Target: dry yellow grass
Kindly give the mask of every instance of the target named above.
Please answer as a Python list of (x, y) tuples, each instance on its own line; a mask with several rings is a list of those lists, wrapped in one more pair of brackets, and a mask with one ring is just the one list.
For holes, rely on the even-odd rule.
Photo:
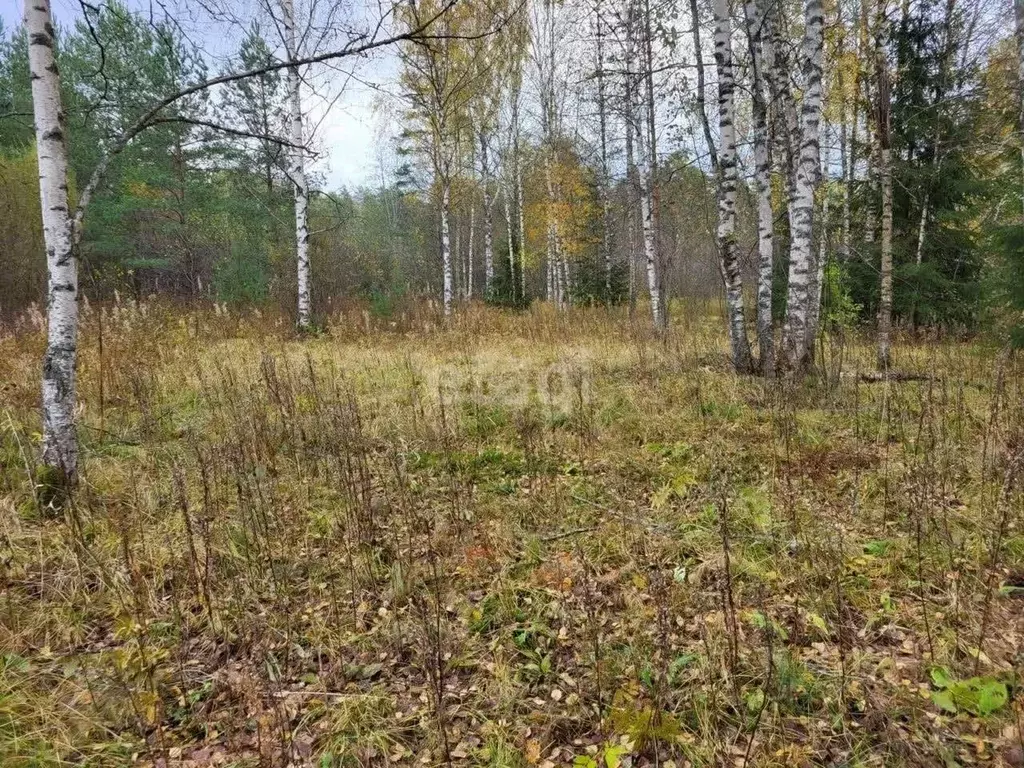
[(81, 345), (82, 484), (74, 504), (60, 512), (43, 507), (32, 483), (41, 334), (31, 320), (0, 334), (0, 565), (0, 761), (5, 765), (593, 765), (622, 758), (636, 765), (714, 766), (1020, 764), (1017, 691), (1024, 553), (1017, 479), (1021, 378), (1018, 363), (980, 342), (902, 340), (895, 353), (899, 370), (926, 375), (919, 381), (865, 383), (874, 351), (861, 338), (825, 339), (820, 372), (801, 382), (770, 382), (729, 373), (714, 307), (682, 307), (667, 339), (652, 337), (645, 318), (597, 309), (560, 315), (542, 306), (522, 315), (472, 307), (446, 327), (429, 307), (377, 319), (358, 308), (334, 319), (320, 337), (294, 339), (284, 318), (204, 307), (185, 313), (153, 304), (105, 308), (102, 332), (96, 307), (87, 310)]

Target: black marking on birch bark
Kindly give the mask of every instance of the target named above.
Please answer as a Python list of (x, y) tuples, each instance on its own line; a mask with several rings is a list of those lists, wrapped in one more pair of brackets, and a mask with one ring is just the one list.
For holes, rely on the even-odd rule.
[(69, 292), (73, 292), (76, 290), (73, 283), (55, 283), (52, 287), (53, 291)]
[(57, 65), (55, 61), (45, 67), (46, 71), (47, 71), (55, 75), (59, 75), (59, 70)]
[(45, 141), (49, 141), (54, 140), (59, 141), (63, 139), (63, 133), (59, 128), (55, 128), (45, 132), (41, 138)]
[(32, 33), (30, 36), (30, 45), (38, 45), (52, 48), (53, 44), (52, 37), (51, 37), (44, 33)]

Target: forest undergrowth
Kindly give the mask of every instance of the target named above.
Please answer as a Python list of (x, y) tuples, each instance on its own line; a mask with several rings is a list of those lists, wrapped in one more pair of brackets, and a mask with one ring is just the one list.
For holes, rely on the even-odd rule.
[(670, 334), (656, 338), (645, 315), (631, 323), (625, 312), (467, 309), (445, 325), (431, 307), (412, 308), (381, 319), (357, 307), (337, 315), (320, 334), (296, 339), (287, 318), (218, 308), (124, 303), (84, 309), (80, 348), (81, 486), (64, 505), (37, 470), (39, 367), (45, 341), (40, 317), (27, 316), (0, 329), (0, 760), (3, 766), (608, 766), (1024, 766), (1020, 725), (1024, 583), (1022, 370), (1018, 359), (981, 341), (901, 337), (893, 350), (898, 379), (873, 377), (874, 348), (854, 334), (825, 336), (816, 373), (798, 382), (733, 375), (721, 320), (705, 307), (678, 307)]

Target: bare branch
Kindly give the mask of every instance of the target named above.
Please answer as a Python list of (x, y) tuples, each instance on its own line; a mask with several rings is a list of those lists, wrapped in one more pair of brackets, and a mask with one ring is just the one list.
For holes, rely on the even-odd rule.
[[(383, 39), (374, 39), (379, 26), (373, 36), (359, 35), (343, 48), (311, 56), (276, 62), (240, 72), (228, 73), (199, 82), (166, 96), (151, 107), (113, 143), (97, 165), (81, 193), (75, 212), (72, 227), (73, 242), (76, 247), (81, 239), (85, 212), (92, 198), (103, 179), (111, 161), (128, 147), (134, 138), (153, 124), (160, 112), (183, 98), (221, 84), (233, 82), (292, 67), (310, 65), (348, 57), (365, 55), (377, 49), (405, 41), (412, 41), (422, 37), (426, 30), (456, 5), (459, 0), (448, 0), (437, 13), (415, 28)], [(484, 37), (494, 32), (488, 30), (477, 37)]]
[(268, 134), (261, 134), (233, 128), (201, 119), (173, 116), (175, 117), (155, 118), (149, 122), (150, 127), (162, 124), (185, 124), (208, 128), (220, 132), (238, 137), (256, 139), (291, 148), (305, 148), (286, 139)]

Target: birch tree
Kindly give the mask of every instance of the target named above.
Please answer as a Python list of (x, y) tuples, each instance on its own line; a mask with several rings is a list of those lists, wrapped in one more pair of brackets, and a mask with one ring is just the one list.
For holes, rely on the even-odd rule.
[(774, 254), (774, 215), (771, 196), (771, 160), (768, 109), (770, 101), (769, 74), (775, 68), (775, 56), (772, 36), (763, 32), (769, 25), (770, 3), (748, 0), (745, 4), (745, 19), (750, 52), (754, 155), (755, 169), (754, 182), (757, 199), (758, 267), (756, 328), (759, 353), (759, 366), (763, 376), (772, 377), (775, 371), (775, 350), (773, 308)]
[[(78, 473), (78, 446), (75, 422), (75, 381), (78, 323), (77, 301), (79, 287), (76, 255), (81, 241), (85, 216), (111, 165), (139, 135), (156, 126), (185, 121), (185, 117), (167, 113), (175, 104), (220, 85), (237, 82), (277, 71), (369, 54), (378, 48), (423, 38), (429, 29), (453, 8), (455, 0), (450, 0), (395, 35), (381, 36), (382, 24), (371, 24), (367, 30), (354, 29), (346, 43), (328, 50), (282, 62), (270, 62), (185, 84), (147, 104), (136, 118), (99, 148), (97, 161), (79, 189), (76, 206), (70, 211), (67, 180), (68, 154), (59, 73), (54, 55), (54, 21), (49, 0), (33, 0), (25, 8), (25, 26), (29, 36), (28, 54), (31, 77), (32, 108), (35, 126), (49, 288), (47, 301), (48, 339), (42, 374), (43, 463), (55, 479), (71, 488)], [(191, 124), (237, 136), (260, 139), (268, 137), (200, 118), (190, 120)], [(282, 138), (278, 143), (294, 148), (294, 143)]]
[(611, 247), (611, 181), (609, 165), (608, 144), (607, 93), (605, 65), (605, 45), (606, 23), (604, 19), (602, 0), (596, 0), (595, 7), (596, 70), (595, 77), (597, 81), (597, 106), (599, 127), (600, 175), (599, 181), (601, 212), (601, 258), (603, 262), (605, 299), (606, 303), (610, 305), (612, 298), (612, 275), (613, 271)]
[(566, 86), (557, 55), (560, 31), (558, 10), (555, 0), (542, 0), (533, 7), (531, 37), (533, 62), (536, 73), (540, 98), (540, 111), (545, 189), (547, 197), (546, 268), (546, 297), (560, 309), (568, 307), (568, 287), (557, 212), (559, 200), (554, 167), (558, 162), (558, 144), (561, 128), (561, 109), (565, 96)]
[(627, 73), (625, 84), (626, 117), (637, 161), (633, 170), (640, 206), (640, 214), (648, 290), (653, 324), (656, 330), (661, 331), (667, 328), (668, 321), (661, 262), (657, 243), (655, 190), (657, 166), (656, 124), (653, 81), (653, 59), (651, 33), (650, 7), (648, 0), (633, 0), (628, 6), (626, 23), (625, 66)]
[(893, 267), (892, 248), (893, 208), (890, 124), (890, 100), (889, 71), (885, 48), (885, 0), (878, 0), (878, 19), (875, 56), (876, 82), (876, 121), (875, 130), (878, 144), (879, 176), (881, 191), (881, 242), (880, 287), (877, 329), (878, 337), (877, 362), (880, 369), (887, 370), (890, 363), (892, 300), (892, 271)]
[[(442, 299), (445, 316), (451, 315), (455, 299), (454, 269), (451, 238), (452, 181), (458, 170), (461, 135), (469, 134), (468, 113), (472, 89), (480, 72), (477, 59), (481, 52), (468, 44), (466, 38), (472, 39), (471, 24), (477, 9), (468, 3), (463, 3), (444, 15), (439, 24), (439, 35), (431, 40), (410, 42), (402, 48), (404, 98), (410, 107), (408, 117), (417, 125), (415, 132), (421, 154), (427, 158), (432, 171), (434, 192), (438, 203), (442, 273)], [(428, 1), (408, 7), (406, 23), (410, 29), (421, 27), (424, 18), (436, 14), (439, 8)]]
[(714, 50), (718, 79), (719, 142), (716, 173), (718, 204), (718, 221), (716, 233), (720, 267), (725, 288), (732, 363), (735, 370), (746, 373), (751, 367), (751, 353), (747, 336), (744, 308), (742, 279), (735, 237), (736, 215), (737, 161), (734, 94), (735, 86), (733, 72), (731, 39), (732, 35), (729, 0), (714, 0), (715, 33)]
[(822, 94), (823, 10), (821, 0), (807, 0), (804, 10), (804, 32), (801, 44), (802, 84), (804, 92), (800, 110), (799, 130), (800, 144), (792, 197), (790, 201), (791, 237), (786, 319), (783, 331), (783, 347), (788, 368), (801, 371), (809, 365), (817, 328), (813, 326), (810, 303), (814, 299), (813, 283), (818, 270), (812, 241), (813, 231), (814, 197), (820, 169), (820, 148), (819, 144)]
[(305, 155), (300, 71), (297, 62), (299, 55), (294, 0), (280, 0), (283, 20), (283, 33), (285, 49), (289, 65), (287, 72), (289, 136), (292, 144), (289, 177), (294, 193), (297, 281), (297, 322), (300, 330), (308, 330), (311, 326), (311, 309), (308, 212), (309, 202), (309, 187), (305, 169)]
[(73, 242), (68, 190), (68, 156), (65, 133), (65, 115), (61, 99), (60, 77), (54, 54), (54, 26), (48, 0), (33, 0), (25, 6), (25, 24), (29, 40), (28, 50), (39, 174), (39, 183), (48, 278), (47, 309), (47, 344), (42, 367), (43, 463), (51, 470), (50, 485), (73, 487), (77, 476), (78, 449), (75, 428), (75, 409), (78, 302), (78, 266)]

